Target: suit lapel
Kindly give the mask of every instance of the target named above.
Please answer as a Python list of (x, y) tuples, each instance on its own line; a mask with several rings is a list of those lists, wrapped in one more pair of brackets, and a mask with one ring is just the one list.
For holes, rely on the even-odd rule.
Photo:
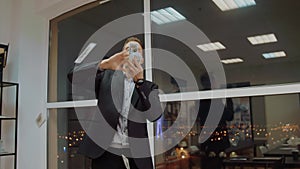
[(131, 101), (131, 105), (135, 107), (136, 107), (137, 102), (139, 97), (139, 95), (136, 89), (134, 89)]
[(119, 113), (121, 112), (123, 103), (124, 89), (124, 75), (122, 71), (115, 71), (112, 77), (111, 86), (111, 88), (112, 98), (117, 109)]

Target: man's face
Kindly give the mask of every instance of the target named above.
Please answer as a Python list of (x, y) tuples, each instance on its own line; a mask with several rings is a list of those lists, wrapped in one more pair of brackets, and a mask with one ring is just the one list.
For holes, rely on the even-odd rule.
[(143, 57), (143, 48), (142, 47), (138, 42), (134, 41), (130, 41), (124, 45), (123, 49), (124, 51), (124, 49), (128, 51), (129, 49), (130, 44), (136, 44), (138, 47), (138, 51)]
[(134, 41), (130, 41), (124, 45), (123, 50), (125, 49), (125, 50), (129, 51), (129, 47), (135, 46), (137, 47), (137, 51), (140, 55), (140, 59), (137, 58), (137, 62), (140, 64), (143, 64), (144, 62), (143, 53), (143, 49), (142, 47), (138, 42)]

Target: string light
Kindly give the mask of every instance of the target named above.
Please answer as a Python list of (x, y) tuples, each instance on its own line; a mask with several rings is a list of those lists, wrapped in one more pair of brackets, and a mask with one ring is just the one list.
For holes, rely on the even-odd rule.
[(84, 135), (85, 137), (85, 132), (81, 130), (79, 131), (74, 131), (68, 132), (68, 136), (59, 135), (58, 138), (61, 139), (67, 140), (69, 141), (68, 145), (69, 147), (78, 145), (81, 140), (82, 142)]
[[(281, 140), (283, 140), (281, 138), (288, 138), (292, 136), (295, 132), (299, 132), (299, 125), (289, 123), (285, 124), (281, 122), (279, 124), (267, 125), (236, 125), (238, 126), (230, 125), (227, 132), (224, 128), (224, 130), (215, 132), (210, 132), (204, 131), (203, 134), (207, 135), (207, 134), (211, 135), (211, 137), (210, 141), (220, 141), (224, 138), (232, 135), (236, 137), (244, 136), (247, 140), (247, 137), (249, 139), (253, 138), (252, 136), (252, 132), (253, 130), (254, 136), (263, 136), (272, 140), (273, 144), (279, 143), (277, 138), (279, 135)], [(68, 145), (71, 147), (72, 146), (78, 145), (83, 139), (86, 133), (82, 130), (78, 131), (70, 131), (67, 136), (61, 135), (58, 136), (59, 139), (63, 139), (69, 141)], [(174, 135), (170, 136), (168, 136), (164, 135), (165, 138), (184, 136), (185, 132), (185, 127), (183, 126), (179, 128), (179, 129)], [(196, 136), (200, 134), (197, 131), (193, 130), (188, 133), (188, 136)], [(211, 127), (207, 126), (201, 126), (202, 129), (208, 129)], [(277, 135), (276, 139), (273, 137), (274, 133), (278, 134), (274, 134)], [(236, 141), (236, 139), (232, 138), (231, 137), (231, 141)], [(231, 132), (236, 131), (235, 134)], [(251, 128), (252, 126), (252, 131), (251, 132)], [(281, 133), (277, 133), (279, 132), (283, 132)]]

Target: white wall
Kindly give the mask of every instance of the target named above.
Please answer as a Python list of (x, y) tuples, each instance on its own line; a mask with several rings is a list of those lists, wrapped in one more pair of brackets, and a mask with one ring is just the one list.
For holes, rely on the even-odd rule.
[[(17, 5), (21, 5), (20, 10), (20, 23), (19, 38), (18, 38), (20, 45), (18, 49), (20, 54), (19, 57), (19, 81), (20, 85), (19, 124), (19, 130), (18, 169), (27, 169), (46, 168), (46, 125), (39, 129), (35, 123), (35, 119), (38, 113), (44, 112), (46, 111), (45, 107), (47, 92), (47, 55), (48, 27), (48, 21), (44, 18), (35, 14), (34, 11), (34, 2), (31, 0), (23, 0)], [(33, 163), (29, 163), (28, 161), (33, 161)]]
[(19, 103), (19, 113), (18, 156), (18, 169), (46, 169), (47, 155), (46, 148), (47, 144), (46, 139), (46, 125), (39, 129), (35, 123), (35, 119), (38, 113), (42, 112), (46, 112), (47, 92), (47, 78), (48, 44), (49, 18), (52, 18), (88, 2), (88, 0), (75, 0), (66, 2), (62, 0), (12, 0), (0, 0), (0, 42), (10, 43), (8, 63), (4, 73), (5, 80), (17, 82), (20, 84)]
[[(6, 68), (4, 70), (4, 75), (3, 80), (5, 81), (18, 82), (18, 78), (19, 70), (18, 72), (19, 61), (18, 57), (19, 53), (16, 49), (18, 48), (19, 44), (17, 39), (18, 37), (19, 23), (20, 17), (18, 7), (13, 10), (13, 6), (15, 6), (16, 1), (8, 0), (1, 0), (0, 3), (0, 43), (10, 44), (9, 55)], [(1, 132), (3, 137), (1, 139), (3, 140), (4, 146), (5, 151), (11, 152), (14, 151), (14, 139), (15, 141), (14, 132), (14, 122), (2, 121), (2, 125)], [(14, 97), (15, 91), (13, 87), (3, 89), (3, 115), (10, 116), (14, 114), (14, 105), (15, 95)], [(13, 167), (13, 162), (14, 158), (12, 155), (7, 157), (0, 157), (0, 168), (8, 169)], [(12, 12), (15, 10), (15, 13)]]
[[(20, 18), (18, 18), (19, 16), (19, 8), (15, 8), (13, 11), (13, 6), (15, 6), (15, 1), (13, 0), (1, 0), (0, 3), (0, 33), (0, 43), (8, 44), (9, 42), (10, 46), (9, 51), (9, 56), (7, 64), (7, 66), (4, 70), (4, 80), (15, 81), (19, 80), (18, 79), (18, 52), (15, 50), (11, 50), (14, 48), (16, 49), (18, 45), (17, 39), (18, 33), (19, 22)], [(14, 14), (13, 12), (15, 10)]]
[[(8, 63), (4, 73), (5, 80), (10, 81), (17, 82), (20, 84), (19, 101), (19, 118), (18, 127), (19, 131), (18, 136), (18, 168), (25, 169), (45, 168), (46, 160), (46, 129), (44, 125), (40, 130), (35, 124), (36, 115), (40, 112), (45, 112), (46, 91), (47, 53), (47, 39), (48, 25), (47, 20), (34, 14), (33, 11), (33, 1), (7, 0), (1, 0), (0, 11), (1, 18), (0, 31), (0, 41), (10, 44)], [(4, 168), (8, 167), (6, 164)]]

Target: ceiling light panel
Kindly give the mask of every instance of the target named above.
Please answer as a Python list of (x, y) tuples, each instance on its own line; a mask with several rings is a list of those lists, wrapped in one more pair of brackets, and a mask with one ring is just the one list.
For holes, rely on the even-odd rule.
[(159, 24), (159, 25), (168, 23), (175, 22), (182, 20), (183, 20), (187, 19), (181, 14), (177, 11), (171, 7), (168, 7), (166, 8), (153, 11), (151, 11), (151, 20), (157, 24)]
[(239, 63), (244, 62), (243, 59), (239, 58), (230, 58), (232, 59), (227, 59), (221, 60), (222, 63), (227, 64)]
[(256, 5), (256, 4), (255, 0), (212, 0), (222, 11), (226, 11), (234, 9), (246, 7)]
[(277, 42), (277, 39), (274, 33), (270, 34), (267, 34), (254, 36), (248, 37), (247, 36), (248, 41), (253, 45), (255, 45), (269, 43)]
[(204, 51), (204, 52), (213, 51), (225, 49), (227, 48), (221, 43), (219, 42), (212, 42), (214, 43), (210, 43), (197, 45), (197, 47)]
[(286, 53), (283, 51), (280, 51), (276, 52), (266, 53), (262, 54), (265, 59), (269, 59), (281, 57), (286, 57)]

